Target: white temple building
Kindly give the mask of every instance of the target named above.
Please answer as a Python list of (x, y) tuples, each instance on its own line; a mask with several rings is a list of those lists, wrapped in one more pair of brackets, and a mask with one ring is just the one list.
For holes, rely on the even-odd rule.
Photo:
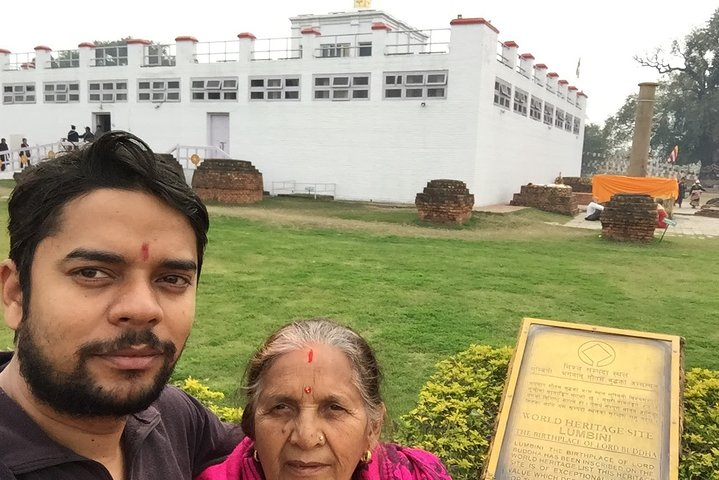
[(172, 152), (185, 167), (189, 178), (195, 165), (187, 160), (194, 152), (199, 158), (226, 157), (250, 161), (264, 176), (264, 189), (274, 194), (290, 190), (331, 194), (338, 199), (411, 203), (430, 179), (461, 179), (475, 196), (475, 206), (508, 202), (524, 183), (552, 183), (556, 175), (579, 176), (587, 97), (512, 41), (500, 41), (497, 28), (482, 18), (447, 19), (448, 28), (420, 31), (386, 13), (373, 9), (321, 15), (303, 15), (291, 18), (291, 34), (287, 39), (259, 39), (247, 31), (230, 41), (202, 42), (191, 36), (178, 36), (171, 45), (130, 38), (125, 45), (107, 47), (81, 42), (75, 50), (57, 50), (38, 45), (32, 53), (15, 53), (0, 49), (0, 82), (3, 94), (0, 109), (0, 137), (7, 138), (13, 161), (1, 175), (8, 176), (19, 167), (18, 149), (22, 138), (30, 140), (33, 161), (61, 148), (58, 142), (74, 123), (82, 134), (84, 127), (127, 130), (145, 139), (157, 153)]

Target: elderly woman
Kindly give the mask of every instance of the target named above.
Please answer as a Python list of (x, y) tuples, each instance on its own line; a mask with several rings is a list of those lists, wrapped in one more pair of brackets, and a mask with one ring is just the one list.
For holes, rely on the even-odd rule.
[(381, 373), (373, 352), (365, 340), (349, 328), (324, 319), (300, 321), (284, 326), (271, 335), (250, 360), (246, 374), (247, 403), (243, 414), (242, 425), (247, 437), (223, 463), (208, 468), (196, 480), (364, 479), (369, 480), (446, 480), (451, 478), (439, 460), (427, 451), (378, 442), (386, 409), (380, 395)]

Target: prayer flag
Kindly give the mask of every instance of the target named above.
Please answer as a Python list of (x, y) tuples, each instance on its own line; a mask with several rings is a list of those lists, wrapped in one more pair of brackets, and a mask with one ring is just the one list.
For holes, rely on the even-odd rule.
[(576, 69), (576, 78), (579, 78), (580, 74), (581, 58), (582, 57), (579, 57)]

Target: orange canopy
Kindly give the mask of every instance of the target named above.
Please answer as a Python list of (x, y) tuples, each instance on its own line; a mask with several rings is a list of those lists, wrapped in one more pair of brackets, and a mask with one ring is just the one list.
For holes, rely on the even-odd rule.
[(594, 175), (592, 178), (592, 194), (598, 203), (608, 202), (614, 194), (621, 193), (641, 193), (648, 194), (655, 198), (667, 199), (672, 198), (676, 199), (678, 196), (678, 184), (676, 179), (657, 177), (634, 177), (614, 175)]

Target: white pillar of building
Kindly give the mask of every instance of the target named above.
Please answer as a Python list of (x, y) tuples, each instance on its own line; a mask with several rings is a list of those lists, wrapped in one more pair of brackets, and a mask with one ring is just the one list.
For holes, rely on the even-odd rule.
[(557, 81), (557, 92), (558, 96), (566, 98), (567, 94), (568, 81), (562, 79)]
[(533, 70), (535, 58), (531, 53), (524, 53), (519, 56), (520, 65), (519, 63), (519, 73), (523, 75), (530, 79), (533, 74)]
[(91, 42), (83, 42), (78, 44), (79, 60), (79, 68), (87, 68), (92, 65), (92, 60), (94, 53), (95, 44)]
[(507, 41), (502, 43), (502, 62), (509, 67), (514, 70), (517, 65), (518, 53), (518, 44), (513, 41)]
[(175, 38), (176, 45), (176, 49), (175, 53), (176, 57), (176, 66), (194, 64), (197, 51), (196, 47), (198, 40), (192, 36), (179, 36)]
[(547, 80), (548, 67), (544, 63), (539, 63), (534, 65), (534, 80), (538, 85), (543, 86), (546, 84)]
[(319, 46), (317, 40), (321, 35), (320, 29), (313, 27), (308, 27), (301, 30), (302, 38), (301, 42), (302, 46), (302, 55), (304, 61), (313, 61), (318, 52), (315, 51)]
[(243, 32), (238, 34), (239, 44), (239, 62), (248, 62), (254, 60), (254, 56), (255, 44), (256, 36), (249, 32)]
[(128, 39), (127, 44), (128, 66), (131, 67), (140, 67), (144, 65), (145, 61), (144, 57), (145, 55), (145, 47), (152, 44), (150, 41), (142, 39)]
[(385, 55), (388, 35), (391, 30), (391, 27), (382, 22), (375, 22), (371, 24), (372, 36), (372, 57), (382, 57)]
[(35, 69), (47, 69), (51, 68), (51, 53), (52, 49), (50, 47), (42, 45), (34, 47), (35, 55)]

